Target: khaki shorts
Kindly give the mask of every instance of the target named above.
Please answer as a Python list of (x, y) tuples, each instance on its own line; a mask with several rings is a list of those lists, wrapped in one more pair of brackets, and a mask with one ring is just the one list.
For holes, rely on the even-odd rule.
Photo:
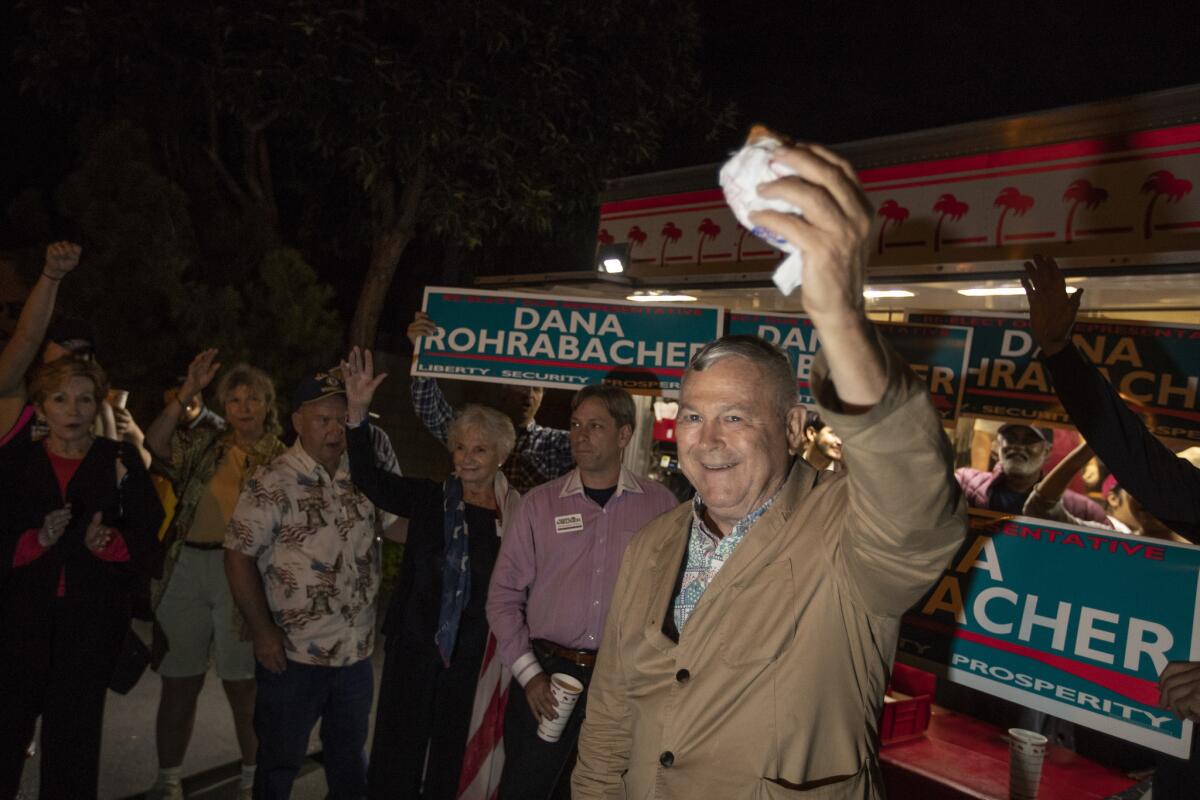
[(208, 671), (211, 652), (219, 678), (229, 681), (249, 680), (254, 678), (253, 644), (239, 639), (239, 632), (233, 629), (234, 605), (224, 570), (224, 549), (203, 550), (184, 546), (156, 612), (157, 619), (167, 638), (168, 650), (158, 670), (163, 677), (188, 677), (202, 675)]

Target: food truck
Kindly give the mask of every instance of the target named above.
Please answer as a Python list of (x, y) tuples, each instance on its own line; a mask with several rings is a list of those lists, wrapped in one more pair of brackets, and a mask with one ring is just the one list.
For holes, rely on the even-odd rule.
[[(957, 450), (958, 465), (990, 469), (996, 430), (1008, 420), (1054, 429), (1051, 465), (1079, 442), (1036, 357), (1020, 280), (1024, 262), (1036, 253), (1057, 258), (1073, 291), (1084, 291), (1075, 342), (1174, 451), (1200, 445), (1200, 85), (1139, 96), (843, 144), (833, 148), (853, 164), (874, 207), (865, 298), (867, 312), (926, 380)], [(421, 374), (564, 388), (601, 379), (627, 386), (639, 396), (639, 433), (626, 462), (678, 486), (669, 401), (690, 353), (719, 332), (752, 332), (779, 343), (794, 361), (800, 400), (806, 403), (807, 367), (819, 345), (802, 311), (802, 289), (784, 296), (771, 281), (782, 254), (737, 224), (717, 184), (718, 164), (611, 180), (600, 200), (593, 268), (482, 278), (474, 290), (429, 290), (425, 304), (437, 320), (466, 319), (438, 342), (447, 359), (415, 362)], [(1191, 725), (1156, 715), (1155, 679), (1166, 659), (1200, 661), (1200, 549), (1185, 544), (1142, 542), (1024, 519), (973, 518), (967, 541), (941, 584), (907, 617), (897, 661), (936, 668), (923, 649), (942, 647), (941, 677), (1079, 724), (1079, 742), (1097, 730), (1134, 755), (1050, 746), (1041, 797), (1106, 797), (1133, 788), (1155, 751), (1183, 757), (1191, 746)], [(884, 772), (896, 797), (1005, 797), (1008, 761), (1002, 730), (983, 720), (933, 707), (926, 679), (898, 667), (908, 682), (882, 726)], [(982, 601), (957, 582), (974, 569), (999, 582), (1001, 557), (1025, 578), (1049, 568), (1042, 582), (1070, 587), (1058, 607), (1067, 609), (1039, 651), (1028, 628), (1022, 642), (983, 635), (1015, 628), (987, 615), (1020, 603), (1038, 621), (1036, 589), (990, 586)], [(1180, 600), (1170, 624), (1140, 618), (1140, 611), (1093, 596), (1097, 583), (1108, 593), (1118, 580), (1132, 597), (1168, 590)], [(1072, 561), (1076, 540), (1084, 551), (1129, 555), (1121, 564)], [(1049, 558), (1012, 542), (1067, 544)], [(976, 653), (1004, 653), (1023, 662), (977, 659)], [(921, 638), (933, 629), (950, 630), (949, 639)], [(1096, 620), (1110, 621), (1123, 632), (1096, 627)], [(986, 630), (971, 628), (973, 611)]]

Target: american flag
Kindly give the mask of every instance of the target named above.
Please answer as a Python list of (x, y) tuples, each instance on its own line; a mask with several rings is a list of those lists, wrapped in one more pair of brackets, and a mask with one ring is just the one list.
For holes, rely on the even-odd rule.
[(457, 796), (458, 800), (493, 800), (497, 797), (504, 760), (503, 735), (503, 719), (512, 672), (498, 658), (496, 638), (490, 632), (477, 685), (467, 744)]

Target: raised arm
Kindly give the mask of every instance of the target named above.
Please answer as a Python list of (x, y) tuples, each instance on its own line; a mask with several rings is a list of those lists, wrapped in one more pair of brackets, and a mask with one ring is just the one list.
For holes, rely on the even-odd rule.
[(1030, 305), (1031, 331), (1042, 351), (1042, 360), (1051, 376), (1057, 394), (1073, 423), (1122, 486), (1152, 514), (1174, 531), (1200, 544), (1200, 471), (1166, 447), (1146, 427), (1141, 418), (1130, 409), (1095, 366), (1083, 358), (1070, 338), (1082, 291), (1068, 296), (1062, 274), (1053, 259), (1039, 257), (1026, 264), (1027, 277), (1023, 280)]
[(1093, 454), (1086, 441), (1083, 441), (1049, 471), (1033, 489), (1025, 501), (1022, 511), (1025, 515), (1077, 525), (1097, 525), (1101, 523), (1092, 520), (1079, 518), (1069, 512), (1062, 503), (1062, 497), (1072, 479), (1086, 464)]
[(813, 368), (813, 390), (824, 416), (841, 437), (847, 471), (849, 511), (843, 531), (831, 531), (830, 550), (835, 566), (870, 613), (900, 615), (932, 581), (961, 542), (965, 529), (965, 508), (953, 474), (951, 449), (926, 389), (893, 349), (885, 345), (866, 317), (862, 296), (871, 210), (851, 165), (822, 146), (781, 147), (774, 157), (796, 173), (758, 187), (759, 194), (803, 209), (803, 216), (766, 210), (753, 215), (755, 223), (786, 237), (804, 256), (803, 304), (823, 344)]
[[(414, 412), (433, 436), (445, 444), (448, 439), (448, 428), (454, 414), (453, 409), (445, 399), (436, 381), (428, 377), (413, 376), (410, 385)], [(437, 328), (436, 324), (424, 311), (418, 311), (413, 321), (409, 326), (406, 333), (415, 350), (418, 346), (421, 337), (435, 333)]]
[(24, 375), (37, 357), (52, 316), (60, 283), (78, 264), (82, 248), (70, 242), (58, 242), (48, 246), (44, 266), (23, 307), (12, 337), (0, 353), (0, 400), (11, 401), (0, 403), (0, 435), (11, 427), (18, 417), (25, 402)]
[(144, 443), (153, 456), (163, 462), (170, 463), (172, 456), (171, 439), (189, 402), (209, 385), (221, 367), (220, 363), (215, 361), (218, 352), (214, 347), (200, 352), (189, 365), (186, 378), (174, 400), (167, 403), (163, 410), (146, 429)]
[(804, 255), (803, 307), (817, 328), (840, 406), (847, 413), (865, 410), (881, 400), (888, 382), (882, 352), (864, 310), (863, 291), (867, 237), (871, 223), (871, 208), (851, 166), (843, 159), (819, 145), (780, 147), (774, 158), (797, 173), (793, 176), (783, 177), (758, 187), (761, 196), (784, 201), (804, 211), (803, 216), (764, 210), (753, 215), (754, 222), (783, 236)]
[(387, 376), (387, 372), (375, 376), (372, 352), (354, 347), (341, 366), (346, 390), (347, 406), (347, 449), (352, 481), (376, 506), (396, 515), (407, 517), (412, 515), (427, 493), (438, 489), (432, 481), (402, 477), (380, 464), (372, 441), (368, 415), (370, 403), (377, 388)]

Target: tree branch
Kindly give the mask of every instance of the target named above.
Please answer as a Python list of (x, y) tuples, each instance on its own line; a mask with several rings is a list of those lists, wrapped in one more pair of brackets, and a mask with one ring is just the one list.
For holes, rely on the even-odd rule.
[(204, 150), (225, 186), (243, 207), (250, 205), (249, 200), (244, 191), (229, 172), (220, 156), (219, 145), (219, 126), (217, 106), (211, 84), (206, 82), (205, 88), (207, 104), (208, 130), (208, 142)]

